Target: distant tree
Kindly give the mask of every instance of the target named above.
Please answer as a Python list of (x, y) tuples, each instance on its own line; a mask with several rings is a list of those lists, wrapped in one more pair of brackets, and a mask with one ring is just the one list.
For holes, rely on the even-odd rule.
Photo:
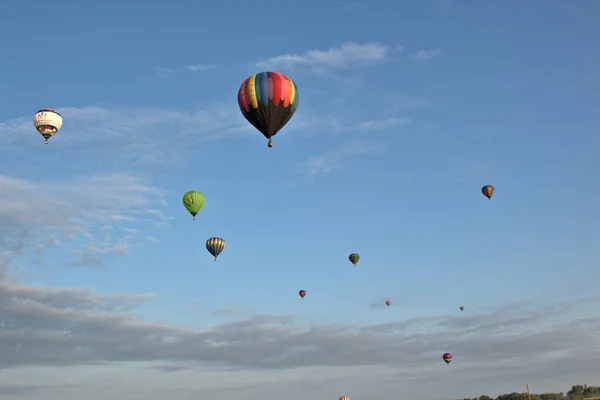
[[(547, 393), (537, 394), (531, 393), (530, 396), (531, 400), (600, 400), (600, 386), (574, 385), (565, 395), (563, 392), (557, 393)], [(461, 399), (464, 400), (529, 400), (528, 393), (518, 393), (514, 392), (512, 393), (502, 394), (494, 399), (487, 395), (481, 395), (478, 397)]]

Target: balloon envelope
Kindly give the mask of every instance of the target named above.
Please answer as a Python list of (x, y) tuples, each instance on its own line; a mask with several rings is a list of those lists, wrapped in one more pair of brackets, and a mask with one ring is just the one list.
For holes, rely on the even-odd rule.
[(484, 185), (481, 190), (483, 195), (489, 199), (491, 199), (491, 198), (495, 192), (495, 190), (494, 186), (490, 185)]
[(47, 145), (49, 138), (58, 132), (62, 126), (63, 121), (62, 117), (59, 113), (52, 109), (42, 109), (37, 112), (34, 116), (33, 122), (36, 129), (44, 138)]
[(218, 256), (219, 256), (224, 249), (226, 245), (225, 240), (219, 237), (211, 237), (213, 238), (209, 238), (206, 242), (206, 247), (209, 253), (213, 255), (216, 262)]
[(197, 213), (201, 210), (205, 203), (205, 196), (201, 192), (194, 190), (185, 193), (182, 200), (184, 206), (193, 217), (194, 221), (195, 220)]
[(448, 365), (452, 360), (453, 358), (451, 353), (444, 353), (442, 358)]
[(298, 109), (299, 99), (297, 86), (289, 77), (277, 72), (261, 72), (248, 77), (241, 85), (238, 92), (238, 105), (245, 119), (266, 137), (269, 141), (269, 147), (273, 146), (271, 138), (279, 132), (289, 121)]

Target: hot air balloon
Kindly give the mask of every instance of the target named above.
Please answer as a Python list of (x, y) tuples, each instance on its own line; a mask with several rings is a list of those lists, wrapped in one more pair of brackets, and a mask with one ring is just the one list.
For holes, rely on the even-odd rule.
[(214, 257), (214, 260), (217, 261), (217, 259), (220, 254), (224, 249), (226, 245), (225, 240), (219, 237), (211, 237), (213, 238), (209, 238), (206, 242), (206, 248), (210, 254), (211, 253)]
[(45, 140), (45, 144), (49, 144), (48, 143), (49, 138), (56, 134), (61, 127), (63, 122), (61, 115), (53, 109), (42, 109), (37, 112), (34, 117), (33, 121), (35, 127), (39, 133), (43, 136)]
[(343, 396), (338, 399), (340, 400), (350, 400), (349, 397), (345, 396)]
[(360, 258), (360, 255), (356, 253), (353, 253), (349, 255), (349, 259), (350, 261), (355, 267)]
[(464, 306), (460, 306), (460, 310), (463, 311), (464, 311), (465, 307)]
[(299, 292), (299, 296), (302, 298), (304, 298), (306, 295), (306, 291), (304, 290), (300, 290)]
[(391, 305), (391, 301), (389, 300), (387, 300), (385, 304), (389, 307)]
[(449, 365), (453, 358), (451, 353), (444, 353), (443, 356), (443, 360)]
[(184, 194), (183, 199), (183, 203), (185, 207), (190, 213), (193, 217), (195, 221), (197, 213), (201, 210), (205, 203), (205, 196), (200, 192), (195, 190), (191, 190)]
[(238, 94), (238, 105), (245, 119), (264, 135), (269, 140), (268, 146), (273, 147), (272, 137), (280, 131), (292, 117), (298, 108), (299, 100), (297, 86), (289, 77), (277, 72), (263, 72), (252, 75), (241, 84)]
[(495, 191), (495, 190), (494, 186), (490, 185), (486, 185), (482, 187), (481, 192), (482, 190), (483, 195), (489, 199), (491, 199)]

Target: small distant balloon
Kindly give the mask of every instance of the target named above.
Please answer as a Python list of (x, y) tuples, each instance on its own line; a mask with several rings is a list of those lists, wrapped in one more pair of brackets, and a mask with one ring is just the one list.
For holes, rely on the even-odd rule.
[(490, 185), (484, 185), (481, 190), (484, 196), (488, 198), (489, 200), (494, 195), (495, 191), (495, 190), (494, 186)]
[(442, 359), (449, 365), (453, 358), (451, 353), (444, 353)]
[(384, 303), (389, 307), (391, 305), (391, 301), (389, 300), (388, 300)]
[(356, 266), (360, 258), (360, 255), (356, 253), (353, 253), (349, 255), (349, 259), (351, 263), (355, 266)]
[(206, 248), (210, 254), (214, 256), (214, 259), (216, 262), (218, 257), (224, 249), (226, 245), (226, 243), (223, 238), (217, 237), (211, 237), (213, 238), (209, 238), (206, 242)]
[(465, 307), (464, 306), (460, 306), (460, 310), (463, 311), (464, 311)]
[(299, 296), (302, 298), (304, 298), (306, 295), (306, 291), (304, 290), (300, 290), (299, 292)]
[(49, 139), (60, 130), (63, 122), (62, 116), (59, 113), (52, 109), (43, 109), (38, 111), (35, 115), (33, 120), (36, 130), (42, 135), (45, 140), (45, 144), (48, 144)]
[(184, 206), (193, 217), (195, 221), (197, 213), (201, 210), (205, 203), (205, 196), (201, 192), (194, 190), (185, 193), (182, 200)]
[(340, 400), (350, 400), (349, 397), (345, 396), (343, 396), (338, 399)]

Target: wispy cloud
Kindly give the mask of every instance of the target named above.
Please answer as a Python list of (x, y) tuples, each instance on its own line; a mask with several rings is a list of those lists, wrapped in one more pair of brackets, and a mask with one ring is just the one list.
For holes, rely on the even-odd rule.
[(175, 70), (174, 70), (170, 68), (165, 68), (157, 67), (156, 69), (155, 67), (155, 72), (159, 78), (164, 79), (166, 79), (171, 76), (175, 73)]
[[(146, 184), (142, 178), (125, 174), (110, 174), (76, 178), (69, 181), (55, 182), (48, 180), (40, 182), (4, 176), (0, 175), (0, 245), (4, 250), (3, 255), (9, 258), (25, 252), (30, 243), (36, 241), (36, 252), (40, 257), (47, 248), (62, 249), (77, 256), (70, 263), (76, 266), (97, 264), (101, 254), (121, 254), (137, 243), (138, 231), (135, 226), (145, 226), (149, 229), (163, 225), (170, 220), (161, 213), (165, 205), (164, 194), (160, 189)], [(40, 204), (40, 194), (43, 194), (43, 200)], [(64, 242), (70, 243), (67, 248)], [(68, 238), (65, 242), (60, 238)]]
[(353, 142), (339, 150), (329, 152), (311, 157), (299, 165), (297, 169), (297, 173), (307, 174), (310, 176), (314, 176), (315, 174), (329, 172), (335, 170), (339, 170), (343, 168), (343, 161), (349, 157), (384, 151), (383, 147), (377, 143), (369, 142)]
[(280, 68), (287, 68), (292, 69), (301, 68), (305, 68), (318, 70), (323, 69), (334, 68), (341, 69), (356, 65), (371, 65), (383, 61), (392, 51), (402, 51), (401, 47), (392, 48), (386, 45), (375, 43), (360, 44), (351, 42), (347, 42), (338, 47), (333, 47), (327, 50), (311, 50), (301, 54), (286, 54), (277, 56), (264, 60), (256, 62), (254, 66), (265, 69)]
[(197, 72), (211, 70), (215, 69), (219, 66), (215, 65), (209, 65), (198, 64), (194, 65), (188, 65), (184, 68), (192, 72)]
[(420, 50), (415, 53), (412, 57), (416, 60), (422, 61), (427, 60), (432, 60), (444, 54), (444, 50), (437, 48), (439, 49), (429, 50)]
[(425, 107), (429, 106), (432, 103), (429, 99), (421, 97), (410, 96), (402, 94), (395, 94), (385, 98), (385, 104), (387, 107), (389, 113), (403, 111)]
[(390, 118), (375, 120), (371, 120), (362, 122), (356, 125), (349, 127), (353, 130), (368, 131), (376, 131), (389, 129), (397, 126), (401, 126), (410, 124), (411, 122), (410, 118), (404, 117), (402, 118)]
[(347, 122), (335, 117), (321, 117), (317, 115), (308, 115), (304, 115), (302, 121), (298, 121), (292, 129), (304, 132), (303, 134), (310, 135), (309, 129), (314, 126), (325, 127), (328, 131), (339, 132), (349, 132), (366, 133), (386, 130), (395, 127), (408, 125), (412, 122), (410, 118), (406, 117), (392, 117), (374, 120), (369, 120), (357, 122)]
[[(84, 157), (88, 166), (93, 165), (94, 161), (102, 163), (105, 168), (111, 166), (106, 161), (105, 154), (110, 154), (111, 162), (163, 163), (173, 159), (176, 154), (180, 157), (206, 141), (227, 139), (243, 137), (254, 128), (249, 125), (235, 107), (216, 105), (207, 109), (184, 110), (155, 107), (146, 108), (138, 107), (105, 107), (92, 105), (81, 107), (63, 107), (58, 109), (65, 121), (63, 127), (51, 141), (49, 146), (56, 145), (73, 150), (71, 158)], [(14, 151), (19, 151), (23, 144), (45, 146), (33, 128), (30, 116), (0, 122), (0, 134), (3, 138), (4, 146), (16, 145)]]

